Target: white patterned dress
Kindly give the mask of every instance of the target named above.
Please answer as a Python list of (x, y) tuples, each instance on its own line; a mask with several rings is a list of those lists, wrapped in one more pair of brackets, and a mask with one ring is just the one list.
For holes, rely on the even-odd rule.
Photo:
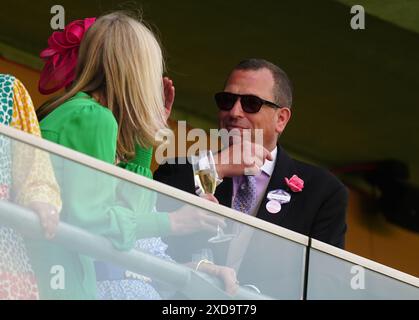
[[(103, 300), (161, 300), (162, 298), (156, 287), (156, 284), (149, 278), (124, 270), (125, 279), (97, 281), (97, 289), (98, 299)], [(165, 252), (167, 248), (167, 244), (162, 241), (160, 237), (155, 237), (153, 238), (141, 239), (136, 241), (135, 245), (135, 249), (137, 249), (168, 261), (174, 261)]]

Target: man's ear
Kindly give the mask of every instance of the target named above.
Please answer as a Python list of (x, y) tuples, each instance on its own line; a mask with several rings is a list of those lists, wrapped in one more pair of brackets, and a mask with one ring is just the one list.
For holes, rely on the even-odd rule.
[(277, 115), (276, 128), (275, 126), (276, 131), (280, 136), (284, 130), (287, 124), (291, 117), (292, 113), (290, 109), (285, 107), (277, 110)]

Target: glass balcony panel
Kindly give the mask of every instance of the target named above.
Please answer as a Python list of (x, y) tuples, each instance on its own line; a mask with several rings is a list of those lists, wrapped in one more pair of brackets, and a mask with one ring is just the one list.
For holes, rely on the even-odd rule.
[[(0, 232), (8, 237), (0, 247), (0, 274), (5, 278), (16, 275), (35, 279), (41, 299), (276, 299), (302, 299), (307, 238), (175, 189), (127, 171), (17, 131), (2, 127), (0, 138), (1, 171), (3, 196), (0, 202)], [(45, 238), (45, 232), (35, 211), (41, 212), (51, 223), (52, 209), (61, 207), (60, 224), (52, 241)], [(236, 272), (239, 284), (233, 287), (234, 294), (226, 293), (225, 278), (231, 279), (232, 269)], [(213, 241), (218, 227), (229, 239), (223, 242)]]
[[(377, 300), (419, 299), (419, 288), (406, 282), (400, 280), (398, 276), (399, 272), (386, 267), (390, 273), (395, 273), (393, 277), (373, 270), (366, 267), (361, 264), (357, 264), (323, 251), (312, 248), (310, 250), (307, 295), (307, 300), (335, 299)], [(371, 264), (371, 261), (366, 262)]]

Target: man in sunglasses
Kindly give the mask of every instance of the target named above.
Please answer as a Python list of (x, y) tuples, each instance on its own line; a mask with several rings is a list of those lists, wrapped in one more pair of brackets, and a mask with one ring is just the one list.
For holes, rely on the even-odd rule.
[[(240, 62), (229, 75), (223, 91), (214, 95), (218, 109), (219, 127), (229, 130), (237, 130), (242, 133), (249, 129), (252, 133), (259, 129), (263, 130), (263, 146), (265, 151), (270, 151), (262, 155), (264, 162), (260, 169), (260, 173), (254, 176), (244, 175), (245, 165), (229, 164), (222, 164), (218, 156), (217, 173), (223, 181), (217, 187), (215, 196), (221, 204), (245, 213), (343, 249), (346, 229), (345, 217), (347, 202), (347, 191), (343, 184), (326, 170), (291, 159), (280, 144), (279, 139), (291, 117), (292, 103), (292, 90), (290, 81), (285, 72), (275, 65), (263, 59), (251, 59)], [(174, 165), (164, 164), (156, 171), (154, 179), (192, 193), (196, 191), (191, 165)], [(196, 245), (200, 241), (190, 241), (187, 245)], [(260, 261), (260, 266), (267, 265), (269, 261)], [(254, 264), (247, 264), (253, 268)]]

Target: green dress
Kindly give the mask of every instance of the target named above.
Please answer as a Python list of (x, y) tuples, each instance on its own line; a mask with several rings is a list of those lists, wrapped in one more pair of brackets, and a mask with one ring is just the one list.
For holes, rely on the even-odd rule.
[[(71, 161), (52, 156), (55, 171), (61, 190), (63, 209), (60, 220), (84, 229), (92, 233), (108, 238), (117, 250), (129, 250), (133, 248), (136, 239), (167, 235), (171, 229), (167, 213), (153, 212), (156, 196), (154, 192), (114, 177), (80, 165)], [(79, 92), (48, 115), (40, 124), (43, 138), (109, 163), (113, 164), (115, 160), (118, 126), (112, 112), (85, 93)], [(96, 279), (93, 261), (90, 257), (83, 256), (47, 241), (37, 241), (29, 240), (27, 244), (38, 281), (41, 299), (96, 299)], [(152, 178), (150, 168), (152, 149), (136, 147), (136, 157), (129, 163), (121, 163), (120, 166), (141, 175)], [(54, 281), (61, 281), (53, 270), (65, 270), (64, 286), (58, 282), (54, 286)]]

